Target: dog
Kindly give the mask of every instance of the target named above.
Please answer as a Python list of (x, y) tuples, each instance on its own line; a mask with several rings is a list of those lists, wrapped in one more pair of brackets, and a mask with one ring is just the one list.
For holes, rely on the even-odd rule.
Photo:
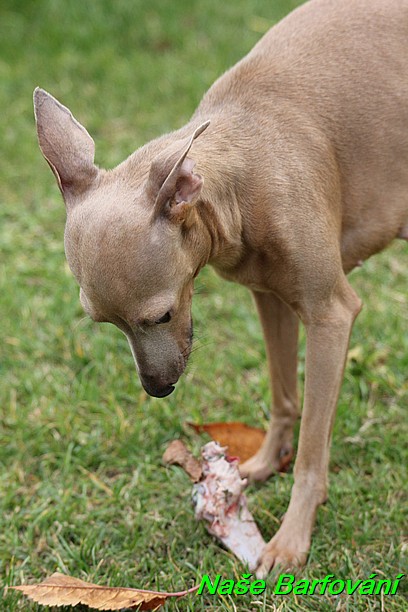
[(240, 467), (243, 476), (262, 481), (277, 470), (292, 451), (293, 426), (298, 417), (297, 370), (298, 323), (302, 321), (306, 331), (306, 367), (304, 401), (291, 499), (281, 526), (261, 555), (257, 574), (264, 577), (274, 565), (294, 567), (306, 562), (317, 509), (326, 499), (330, 440), (353, 322), (362, 304), (345, 275), (398, 237), (408, 240), (408, 0), (309, 0), (272, 28), (240, 62), (221, 76), (207, 92), (187, 125), (148, 143), (110, 172), (94, 165), (94, 142), (84, 127), (75, 120), (69, 110), (42, 89), (35, 89), (34, 102), (39, 146), (55, 176), (67, 207), (65, 249), (69, 265), (80, 286), (80, 302), (93, 320), (113, 322), (128, 338), (144, 390), (154, 397), (168, 396), (185, 368), (192, 344), (191, 307), (194, 279), (207, 263), (226, 279), (240, 283), (252, 291), (264, 332), (273, 396), (270, 427), (260, 451)]

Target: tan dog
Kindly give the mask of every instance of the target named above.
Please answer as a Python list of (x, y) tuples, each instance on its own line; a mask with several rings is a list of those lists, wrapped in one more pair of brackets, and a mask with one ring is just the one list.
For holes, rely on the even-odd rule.
[(326, 500), (330, 438), (352, 325), (362, 305), (344, 275), (359, 263), (382, 249), (396, 237), (408, 238), (408, 0), (312, 0), (292, 13), (263, 37), (251, 52), (213, 85), (187, 125), (144, 146), (111, 172), (94, 166), (94, 143), (86, 131), (59, 102), (40, 88), (35, 91), (35, 109), (40, 147), (56, 177), (67, 206), (65, 245), (69, 264), (81, 287), (80, 300), (95, 321), (111, 321), (127, 335), (146, 392), (161, 398), (170, 393), (185, 367), (192, 343), (191, 304), (194, 278), (208, 262), (224, 277), (252, 289), (265, 334), (274, 401), (270, 429), (259, 453), (242, 467), (243, 474), (260, 481), (278, 469), (283, 456), (291, 452), (293, 427), (298, 415), (297, 374), (298, 319), (305, 325), (307, 336), (305, 397), (291, 501), (280, 529), (266, 547), (258, 572), (265, 575), (274, 564), (292, 565), (306, 562), (317, 507)]

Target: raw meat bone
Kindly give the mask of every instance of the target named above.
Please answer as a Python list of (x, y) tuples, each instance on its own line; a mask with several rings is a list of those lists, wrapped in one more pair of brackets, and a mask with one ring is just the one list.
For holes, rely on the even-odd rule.
[(227, 459), (225, 453), (227, 447), (221, 447), (217, 442), (211, 441), (202, 448), (203, 466), (203, 478), (193, 488), (193, 498), (196, 518), (207, 520), (207, 530), (215, 536), (244, 563), (252, 570), (256, 568), (265, 543), (247, 506), (247, 501), (243, 491), (248, 481), (241, 478), (238, 468), (238, 460), (234, 458)]

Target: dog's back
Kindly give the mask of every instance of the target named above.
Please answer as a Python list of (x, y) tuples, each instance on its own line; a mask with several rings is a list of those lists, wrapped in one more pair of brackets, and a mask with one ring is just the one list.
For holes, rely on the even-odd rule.
[[(267, 33), (246, 57), (217, 81), (204, 98), (198, 112), (206, 117), (213, 108), (224, 108), (227, 113), (229, 104), (242, 113), (243, 131), (250, 117), (259, 128), (257, 144), (259, 163), (265, 167), (260, 176), (267, 177), (272, 160), (277, 132), (288, 140), (293, 129), (299, 146), (299, 129), (310, 135), (315, 131), (327, 138), (335, 159), (338, 172), (342, 207), (342, 249), (346, 269), (383, 248), (408, 225), (408, 0), (312, 0), (299, 8)], [(309, 150), (312, 159), (313, 142)]]

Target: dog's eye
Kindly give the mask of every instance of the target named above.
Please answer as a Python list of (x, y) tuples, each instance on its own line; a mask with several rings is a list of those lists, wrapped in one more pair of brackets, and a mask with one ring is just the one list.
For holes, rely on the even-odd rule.
[(170, 311), (168, 311), (159, 319), (155, 321), (155, 324), (162, 324), (167, 323), (171, 320), (171, 316)]

